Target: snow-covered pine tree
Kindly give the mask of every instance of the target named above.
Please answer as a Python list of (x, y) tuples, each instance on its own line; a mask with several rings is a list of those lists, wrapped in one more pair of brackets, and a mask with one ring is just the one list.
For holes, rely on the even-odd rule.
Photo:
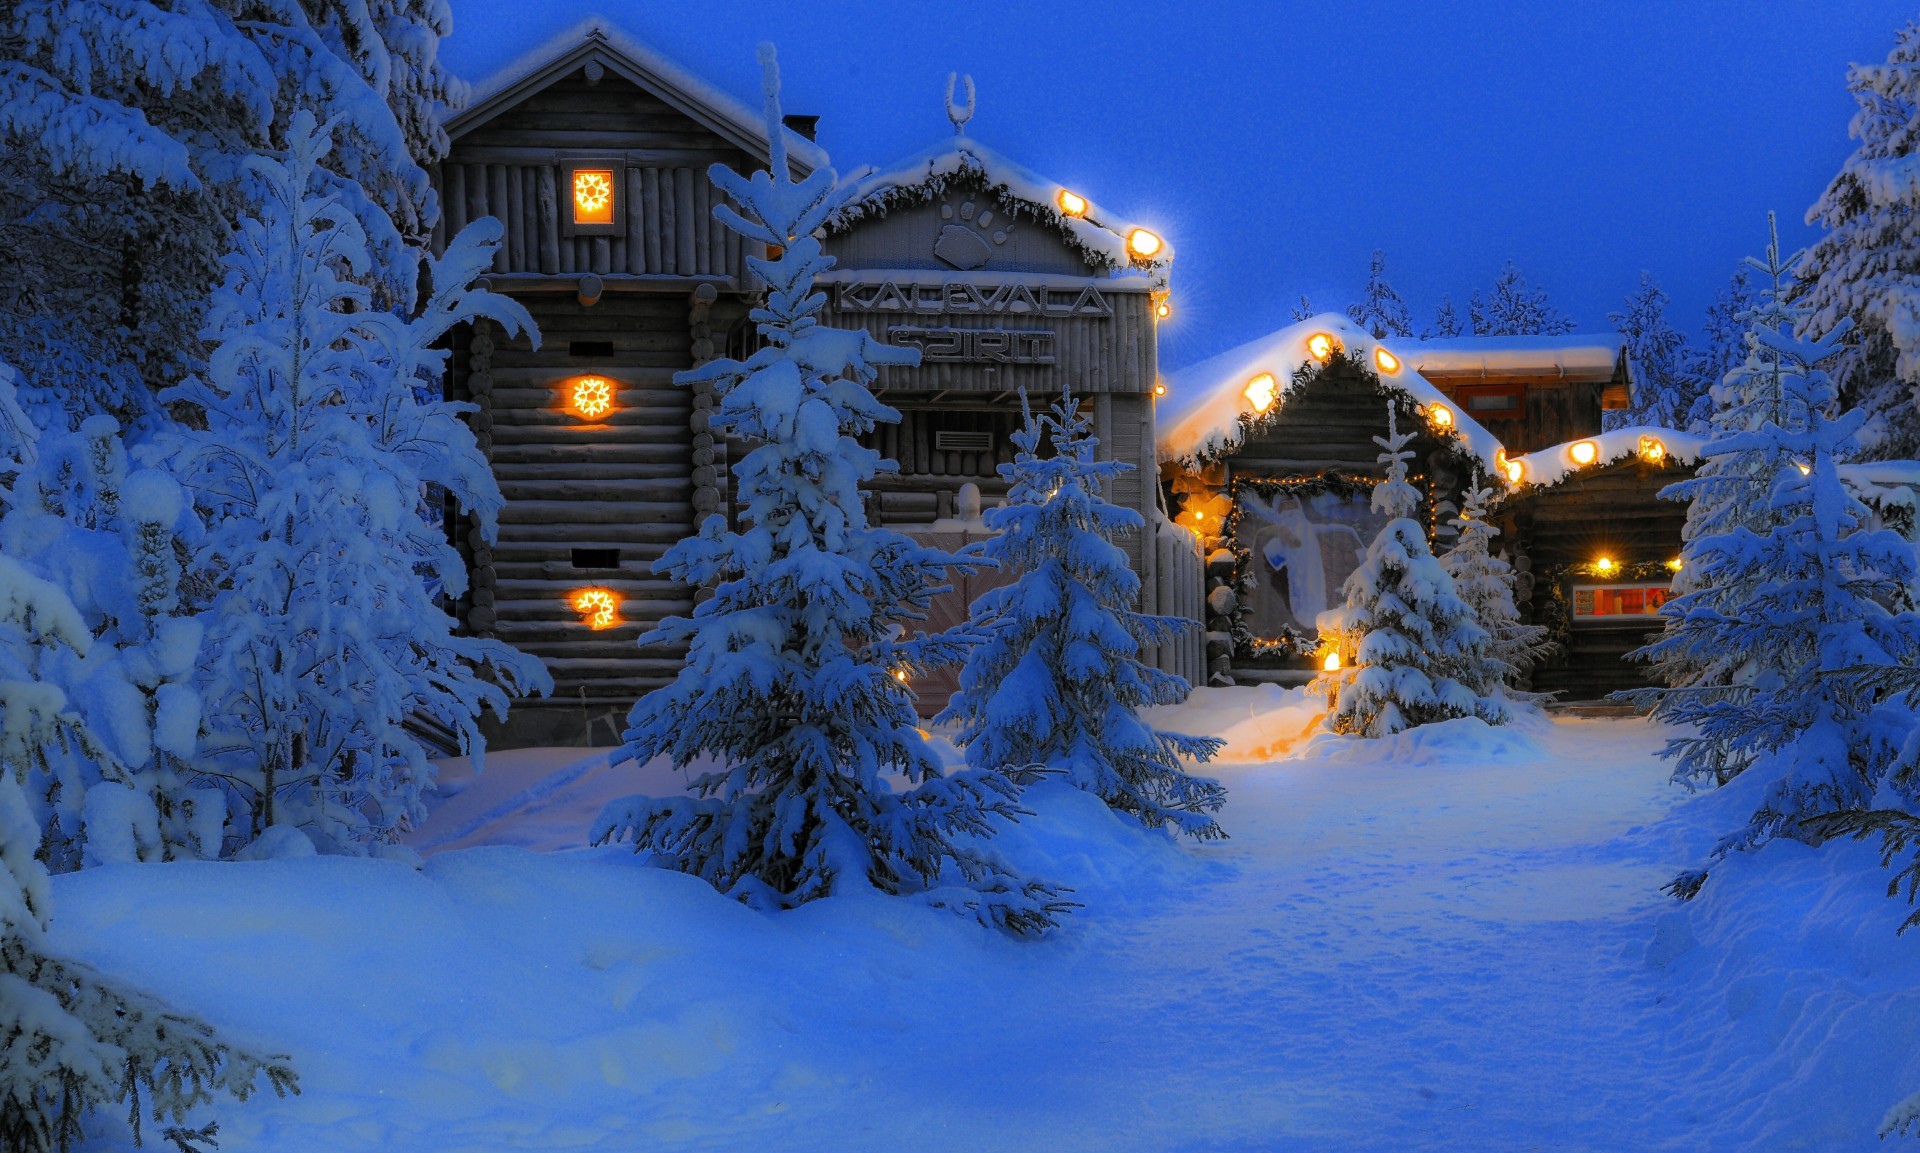
[[(970, 770), (945, 777), (912, 708), (904, 678), (961, 659), (971, 635), (900, 638), (901, 622), (922, 619), (955, 557), (867, 523), (860, 488), (882, 464), (856, 437), (899, 416), (868, 391), (880, 364), (917, 364), (919, 351), (884, 345), (866, 333), (824, 327), (815, 277), (833, 266), (815, 234), (837, 205), (836, 175), (824, 166), (796, 183), (788, 171), (772, 45), (761, 46), (772, 171), (743, 176), (717, 164), (709, 175), (739, 208), (716, 207), (715, 216), (751, 243), (777, 246), (777, 259), (749, 258), (769, 293), (751, 314), (767, 344), (745, 361), (721, 359), (676, 376), (680, 384), (712, 383), (718, 395), (713, 426), (755, 446), (734, 466), (742, 530), (730, 531), (718, 513), (662, 557), (655, 570), (716, 591), (687, 618), (668, 618), (642, 642), (685, 642), (689, 657), (676, 681), (638, 700), (629, 717), (622, 757), (642, 763), (664, 754), (681, 767), (706, 754), (722, 763), (693, 782), (698, 798), (633, 797), (609, 804), (592, 827), (594, 843), (630, 840), (637, 851), (761, 907), (788, 907), (860, 887), (915, 894), (1013, 933), (1042, 932), (1066, 906), (1055, 888), (1018, 877), (981, 845), (999, 818), (1015, 816), (1016, 785), (998, 770)], [(881, 778), (889, 772), (907, 783), (897, 791)]]
[[(0, 554), (0, 1147), (11, 1153), (63, 1153), (80, 1137), (86, 1115), (103, 1107), (129, 1104), (136, 1143), (142, 1116), (183, 1126), (189, 1112), (223, 1093), (245, 1100), (262, 1077), (279, 1093), (299, 1090), (284, 1057), (265, 1057), (235, 1046), (209, 1025), (87, 966), (52, 953), (44, 936), (52, 905), (47, 870), (35, 854), (42, 838), (24, 790), (29, 774), (44, 774), (49, 756), (81, 755), (111, 766), (111, 758), (74, 707), (77, 702), (45, 675), (46, 664), (64, 650), (85, 657), (95, 643), (85, 620), (62, 585), (37, 573), (10, 552)], [(11, 371), (0, 365), (0, 460), (35, 460), (34, 432), (15, 402)]]
[(1603, 413), (1605, 429), (1642, 425), (1678, 429), (1694, 400), (1685, 368), (1685, 338), (1668, 323), (1665, 312), (1669, 299), (1650, 273), (1643, 271), (1636, 289), (1626, 299), (1624, 311), (1609, 314), (1609, 319), (1626, 342), (1627, 353), (1636, 371), (1636, 403), (1632, 409), (1611, 410)]
[(1443, 294), (1435, 316), (1434, 322), (1421, 333), (1421, 339), (1441, 339), (1461, 336), (1462, 325), (1449, 294)]
[(1393, 403), (1388, 402), (1389, 430), (1386, 438), (1375, 437), (1387, 475), (1372, 491), (1372, 510), (1389, 518), (1344, 586), (1345, 606), (1322, 615), (1323, 644), (1340, 657), (1340, 667), (1321, 672), (1309, 689), (1328, 701), (1327, 727), (1334, 732), (1377, 738), (1439, 720), (1475, 716), (1496, 725), (1509, 719), (1505, 698), (1483, 695), (1471, 686), (1497, 684), (1500, 672), (1490, 664), (1487, 635), (1456, 591), (1449, 573), (1433, 555), (1417, 514), (1421, 497), (1406, 479), (1412, 433), (1399, 434)]
[[(1770, 649), (1741, 650), (1698, 639), (1684, 623), (1680, 597), (1697, 620), (1741, 614), (1754, 594), (1759, 576), (1737, 566), (1709, 566), (1700, 562), (1709, 543), (1742, 529), (1761, 537), (1790, 518), (1772, 504), (1771, 493), (1782, 468), (1792, 463), (1776, 441), (1733, 440), (1772, 425), (1788, 427), (1798, 418), (1791, 412), (1786, 386), (1789, 376), (1806, 371), (1806, 365), (1782, 354), (1779, 334), (1792, 332), (1807, 310), (1788, 303), (1799, 254), (1782, 257), (1773, 216), (1769, 214), (1770, 240), (1765, 261), (1748, 258), (1747, 265), (1762, 277), (1760, 300), (1747, 312), (1746, 359), (1711, 390), (1714, 401), (1704, 459), (1693, 477), (1665, 487), (1662, 498), (1687, 501), (1679, 568), (1671, 583), (1676, 598), (1665, 611), (1662, 635), (1627, 656), (1653, 665), (1652, 675), (1668, 688), (1710, 694), (1717, 688), (1783, 672)], [(1664, 695), (1657, 688), (1623, 693), (1623, 697), (1649, 708)]]
[(1315, 315), (1315, 311), (1307, 294), (1302, 293), (1290, 312), (1291, 319), (1295, 322), (1305, 321)]
[[(1661, 641), (1688, 649), (1697, 663), (1724, 652), (1747, 655), (1762, 671), (1726, 686), (1683, 686), (1656, 692), (1653, 717), (1684, 727), (1666, 750), (1680, 782), (1727, 781), (1745, 774), (1754, 783), (1758, 804), (1748, 823), (1715, 846), (1713, 858), (1782, 837), (1818, 842), (1826, 832), (1808, 822), (1833, 813), (1868, 808), (1914, 727), (1911, 709), (1903, 701), (1887, 708), (1887, 685), (1911, 675), (1920, 654), (1920, 616), (1886, 607), (1905, 603), (1916, 571), (1911, 547), (1895, 531), (1867, 529), (1870, 512), (1849, 492), (1837, 466), (1854, 452), (1867, 414), (1857, 408), (1834, 414), (1837, 392), (1825, 367), (1838, 357), (1844, 325), (1818, 342), (1794, 338), (1789, 331), (1755, 329), (1756, 342), (1768, 346), (1781, 366), (1782, 420), (1711, 442), (1708, 456), (1750, 453), (1780, 460), (1767, 497), (1775, 522), (1764, 534), (1741, 526), (1695, 543), (1692, 557), (1704, 589), (1669, 602), (1670, 626)], [(1734, 584), (1751, 590), (1727, 612), (1705, 592)], [(1703, 870), (1682, 874), (1670, 887), (1689, 897), (1707, 876)]]
[(1509, 260), (1503, 266), (1489, 292), (1475, 291), (1469, 300), (1469, 317), (1474, 336), (1554, 335), (1572, 332), (1575, 324), (1549, 303), (1544, 289), (1535, 288), (1528, 284), (1513, 261)]
[(1473, 483), (1464, 491), (1464, 509), (1452, 520), (1457, 542), (1439, 560), (1453, 582), (1456, 594), (1470, 608), (1477, 623), (1487, 633), (1486, 658), (1481, 675), (1465, 674), (1468, 686), (1481, 696), (1497, 695), (1503, 685), (1511, 688), (1517, 680), (1555, 648), (1546, 627), (1524, 623), (1514, 600), (1515, 574), (1506, 560), (1492, 552), (1492, 541), (1501, 531), (1487, 516), (1494, 493), (1476, 472)]
[[(1172, 640), (1193, 622), (1132, 611), (1141, 583), (1116, 540), (1144, 529), (1144, 518), (1103, 498), (1104, 485), (1134, 465), (1095, 459), (1091, 422), (1066, 390), (1048, 413), (1033, 414), (1022, 391), (1025, 426), (1012, 436), (1018, 450), (1014, 462), (997, 467), (1010, 486), (1006, 505), (985, 512), (985, 525), (996, 533), (978, 552), (1001, 569), (1020, 573), (1016, 583), (987, 591), (971, 607), (971, 628), (984, 638), (966, 657), (958, 691), (937, 721), (956, 724), (969, 765), (984, 771), (1042, 765), (1152, 828), (1167, 826), (1201, 840), (1225, 835), (1210, 815), (1224, 804), (1225, 790), (1215, 781), (1193, 777), (1181, 768), (1181, 757), (1207, 761), (1223, 742), (1156, 730), (1138, 715), (1143, 706), (1179, 703), (1191, 689), (1183, 679), (1145, 665), (1138, 657), (1143, 647)], [(1051, 456), (1041, 457), (1042, 442), (1051, 444)]]
[(1756, 301), (1752, 279), (1744, 261), (1733, 275), (1727, 287), (1717, 290), (1706, 311), (1701, 345), (1688, 350), (1683, 364), (1691, 399), (1684, 413), (1683, 429), (1698, 435), (1710, 435), (1715, 404), (1714, 395), (1717, 386), (1744, 363), (1748, 354), (1746, 334)]
[(1412, 335), (1411, 321), (1406, 304), (1399, 294), (1386, 282), (1384, 274), (1384, 252), (1376, 249), (1371, 256), (1369, 275), (1362, 302), (1347, 307), (1348, 316), (1377, 340), (1389, 337), (1407, 338)]
[(456, 597), (465, 587), (465, 567), (425, 504), (430, 487), (476, 517), (482, 538), (491, 539), (503, 498), (461, 415), (468, 407), (437, 399), (446, 353), (433, 345), (457, 324), (488, 320), (512, 331), (532, 324), (518, 303), (470, 286), (490, 264), (501, 226), (488, 219), (463, 230), (428, 267), (434, 295), (412, 321), (373, 308), (368, 288), (345, 278), (366, 270), (370, 257), (356, 216), (316, 173), (329, 141), (310, 115), (293, 117), (285, 159), (250, 161), (264, 192), (261, 218), (245, 220), (209, 316), (209, 372), (161, 395), (164, 401), (197, 409), (201, 427), (178, 427), (162, 441), (210, 523), (195, 560), (215, 576), (200, 670), (209, 728), (202, 746), (249, 820), (235, 831), (244, 841), (277, 824), (299, 827), (323, 851), (363, 851), (386, 843), (423, 814), (419, 797), (434, 780), (429, 751), (408, 728), (409, 718), (426, 716), (458, 734), (462, 748), (481, 754), (480, 710), (504, 715), (510, 695), (551, 686), (541, 664), (495, 640), (455, 635), (456, 622), (435, 598), (430, 581)]
[(1827, 232), (1809, 249), (1795, 300), (1808, 305), (1802, 336), (1833, 332), (1844, 319), (1856, 325), (1856, 338), (1836, 368), (1846, 401), (1870, 413), (1862, 447), (1873, 458), (1920, 457), (1920, 183), (1912, 175), (1920, 153), (1920, 21), (1901, 28), (1885, 63), (1850, 67), (1848, 85), (1859, 106), (1849, 132), (1860, 144), (1807, 214), (1808, 223), (1821, 225)]

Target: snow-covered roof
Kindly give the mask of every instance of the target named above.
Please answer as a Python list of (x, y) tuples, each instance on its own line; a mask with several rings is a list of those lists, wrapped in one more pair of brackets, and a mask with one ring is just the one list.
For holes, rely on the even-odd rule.
[[(1379, 341), (1342, 314), (1322, 313), (1170, 375), (1157, 447), (1160, 460), (1188, 460), (1227, 453), (1238, 447), (1245, 433), (1241, 416), (1256, 411), (1244, 392), (1250, 380), (1263, 373), (1271, 374), (1279, 390), (1275, 405), (1284, 407), (1300, 367), (1314, 362), (1307, 343), (1314, 334), (1326, 333), (1338, 340), (1349, 356), (1376, 373), (1384, 387), (1401, 392), (1421, 408), (1441, 403), (1454, 415), (1450, 434), (1464, 451), (1481, 461), (1489, 476), (1499, 475), (1502, 444), (1414, 368), (1407, 358), (1411, 342)], [(1374, 350), (1382, 347), (1401, 361), (1397, 371), (1378, 370)]]
[[(468, 106), (447, 121), (449, 135), (457, 137), (518, 103), (525, 95), (571, 73), (591, 57), (751, 153), (764, 157), (771, 153), (763, 113), (635, 39), (603, 17), (595, 16), (580, 22), (542, 44), (527, 51), (473, 87)], [(830, 163), (827, 154), (815, 143), (784, 127), (783, 133), (789, 156), (798, 167), (810, 171)]]
[[(1641, 454), (1643, 440), (1658, 442), (1663, 459), (1680, 464), (1698, 464), (1708, 438), (1679, 430), (1644, 425), (1625, 427), (1549, 447), (1511, 459), (1521, 464), (1520, 486), (1546, 487), (1558, 484), (1580, 471), (1601, 468)], [(1575, 446), (1593, 445), (1593, 459), (1584, 463), (1575, 458)]]
[[(1613, 333), (1541, 336), (1481, 336), (1444, 338), (1405, 343), (1404, 354), (1409, 363), (1420, 373), (1447, 377), (1476, 375), (1489, 379), (1510, 379), (1522, 376), (1550, 376), (1576, 381), (1611, 381), (1625, 354), (1625, 339)], [(1629, 360), (1628, 379), (1632, 374)]]
[[(1159, 230), (1128, 221), (1106, 211), (1081, 192), (1038, 175), (970, 137), (955, 136), (882, 170), (853, 173), (842, 182), (847, 201), (830, 220), (830, 227), (840, 231), (869, 216), (883, 215), (897, 204), (922, 202), (941, 194), (955, 179), (975, 179), (1000, 195), (1010, 209), (1028, 213), (1060, 231), (1091, 262), (1116, 273), (1149, 275), (1164, 285), (1173, 256), (1173, 246)], [(1150, 259), (1140, 257), (1130, 248), (1129, 239), (1137, 229), (1155, 236), (1160, 244)], [(1062, 210), (1062, 192), (1081, 199), (1085, 209), (1071, 216)]]

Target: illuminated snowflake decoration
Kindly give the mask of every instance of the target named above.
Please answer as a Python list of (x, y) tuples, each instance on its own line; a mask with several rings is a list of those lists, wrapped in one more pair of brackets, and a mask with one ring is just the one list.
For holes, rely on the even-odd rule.
[(584, 377), (574, 383), (571, 392), (571, 407), (580, 415), (587, 418), (596, 418), (606, 414), (612, 407), (612, 387), (609, 381), (598, 377)]
[(602, 214), (610, 207), (613, 196), (612, 174), (606, 171), (588, 170), (578, 170), (573, 175), (573, 196), (577, 212), (582, 216), (597, 216)]
[(598, 588), (588, 588), (577, 591), (572, 597), (572, 608), (581, 614), (586, 624), (595, 631), (614, 627), (619, 623), (617, 612), (619, 602), (609, 590)]

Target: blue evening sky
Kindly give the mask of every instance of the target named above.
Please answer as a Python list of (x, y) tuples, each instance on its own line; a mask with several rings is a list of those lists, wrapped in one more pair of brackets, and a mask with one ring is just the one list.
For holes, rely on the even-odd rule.
[(1789, 247), (1813, 239), (1803, 215), (1851, 150), (1846, 65), (1884, 60), (1898, 25), (1920, 16), (1912, 0), (1430, 0), (1277, 0), (1265, 3), (962, 3), (736, 0), (617, 4), (590, 0), (452, 0), (456, 29), (443, 51), (456, 72), (475, 81), (588, 15), (603, 15), (704, 78), (757, 106), (756, 42), (779, 45), (787, 111), (821, 115), (820, 139), (840, 170), (890, 162), (950, 135), (942, 97), (948, 71), (972, 73), (980, 95), (971, 134), (1029, 167), (1167, 235), (1175, 244), (1174, 318), (1163, 330), (1163, 368), (1179, 368), (1282, 325), (1302, 292), (1319, 308), (1341, 308), (1360, 293), (1372, 249), (1386, 251), (1389, 277), (1424, 326), (1445, 291), (1464, 315), (1467, 297), (1510, 258), (1585, 330), (1601, 330), (1644, 268), (1674, 297), (1670, 317), (1689, 334), (1740, 258), (1764, 247), (1766, 211), (1778, 210)]

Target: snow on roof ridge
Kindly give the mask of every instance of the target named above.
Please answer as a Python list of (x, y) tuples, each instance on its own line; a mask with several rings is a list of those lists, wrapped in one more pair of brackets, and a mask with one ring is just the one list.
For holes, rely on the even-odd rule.
[(1404, 394), (1419, 405), (1445, 404), (1455, 419), (1449, 435), (1482, 464), (1488, 476), (1500, 476), (1499, 466), (1504, 450), (1498, 439), (1414, 369), (1403, 354), (1409, 343), (1377, 340), (1341, 313), (1322, 313), (1241, 345), (1169, 376), (1167, 408), (1180, 404), (1179, 414), (1167, 423), (1157, 439), (1157, 457), (1164, 462), (1218, 454), (1238, 447), (1244, 435), (1239, 416), (1252, 410), (1242, 391), (1250, 379), (1263, 372), (1272, 374), (1280, 391), (1275, 403), (1284, 406), (1298, 368), (1312, 361), (1306, 347), (1309, 336), (1328, 332), (1372, 371), (1373, 350), (1383, 345), (1400, 358), (1401, 368), (1393, 373), (1375, 372), (1382, 384)]
[[(599, 40), (742, 129), (762, 143), (767, 141), (763, 113), (624, 31), (603, 15), (586, 17), (506, 63), (472, 88), (466, 109), (476, 109), (589, 41)], [(790, 156), (813, 170), (831, 163), (828, 154), (814, 142), (787, 128), (782, 129)]]
[(1423, 351), (1466, 350), (1505, 348), (1535, 350), (1605, 346), (1618, 351), (1625, 348), (1625, 339), (1617, 333), (1608, 332), (1576, 333), (1561, 334), (1509, 335), (1464, 335), (1428, 338), (1411, 338), (1410, 343)]
[[(1119, 274), (1147, 272), (1164, 285), (1175, 252), (1172, 243), (1158, 230), (1110, 216), (1089, 198), (1040, 175), (969, 136), (956, 135), (911, 155), (882, 170), (853, 173), (841, 182), (846, 201), (831, 219), (830, 227), (842, 229), (870, 215), (882, 215), (896, 203), (931, 187), (936, 195), (945, 180), (965, 172), (978, 173), (993, 187), (1036, 208), (1044, 221), (1063, 231), (1077, 248)], [(1136, 229), (1143, 229), (1160, 239), (1161, 248), (1143, 270), (1128, 247), (1128, 236)], [(1070, 217), (1059, 209), (1059, 194), (1066, 191), (1086, 202), (1083, 212)]]
[[(1710, 438), (1680, 430), (1650, 425), (1635, 425), (1604, 432), (1555, 445), (1510, 459), (1522, 465), (1522, 486), (1549, 487), (1559, 484), (1580, 470), (1601, 468), (1638, 455), (1643, 436), (1658, 440), (1665, 458), (1681, 464), (1696, 464), (1703, 459), (1704, 449)], [(1595, 459), (1583, 465), (1575, 461), (1571, 455), (1573, 446), (1592, 442), (1596, 451)]]

